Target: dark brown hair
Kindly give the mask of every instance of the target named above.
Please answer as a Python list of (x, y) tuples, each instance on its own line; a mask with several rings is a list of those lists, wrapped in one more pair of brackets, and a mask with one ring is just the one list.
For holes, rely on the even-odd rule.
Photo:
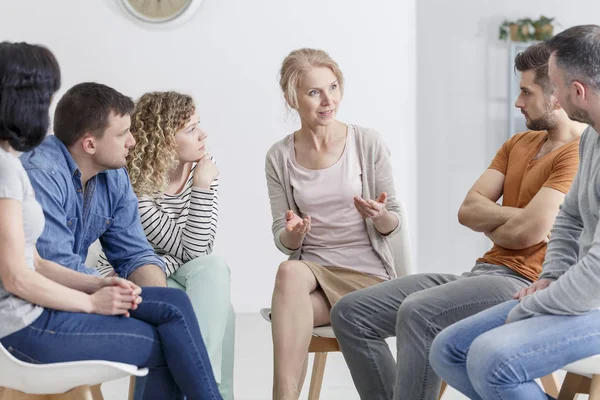
[(554, 89), (548, 75), (548, 63), (551, 53), (550, 49), (544, 41), (530, 46), (522, 52), (518, 53), (515, 59), (515, 69), (520, 72), (534, 70), (535, 73), (534, 82), (542, 88), (544, 94), (549, 95), (553, 93)]
[(131, 99), (112, 88), (105, 85), (93, 82), (86, 82), (75, 85), (66, 92), (58, 103), (54, 117), (54, 135), (68, 147), (84, 136), (88, 132), (99, 138), (101, 138), (109, 123), (109, 118), (112, 112), (120, 116), (131, 114), (135, 106)]

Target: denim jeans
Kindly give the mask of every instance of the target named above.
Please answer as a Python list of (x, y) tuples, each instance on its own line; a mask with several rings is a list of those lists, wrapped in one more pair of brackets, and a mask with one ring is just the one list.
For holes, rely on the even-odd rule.
[(561, 316), (551, 315), (535, 317), (506, 324), (507, 315), (517, 303), (515, 299), (489, 309), (455, 324), (441, 332), (433, 342), (430, 355), (430, 360), (433, 368), (440, 377), (450, 385), (472, 399), (546, 400), (548, 397), (534, 380), (552, 373), (568, 364), (593, 355), (600, 354), (600, 311), (596, 310), (577, 316)]
[(3, 346), (17, 358), (23, 361), (42, 364), (59, 362), (89, 360), (102, 360), (126, 363), (150, 369), (144, 399), (183, 399), (184, 394), (188, 400), (221, 399), (193, 309), (187, 295), (182, 290), (154, 287), (144, 287), (141, 295), (143, 300), (138, 309), (130, 313), (132, 317), (114, 316), (66, 312), (46, 309), (31, 325), (0, 340)]
[[(449, 274), (416, 274), (392, 280), (348, 294), (335, 304), (331, 312), (331, 322), (344, 357), (348, 365), (355, 385), (361, 398), (365, 400), (437, 400), (441, 382), (429, 365), (429, 349), (434, 338), (441, 330), (456, 322), (509, 299), (520, 289), (528, 286), (530, 282), (506, 267), (479, 263), (472, 270), (460, 276)], [(397, 336), (397, 363), (384, 339)]]

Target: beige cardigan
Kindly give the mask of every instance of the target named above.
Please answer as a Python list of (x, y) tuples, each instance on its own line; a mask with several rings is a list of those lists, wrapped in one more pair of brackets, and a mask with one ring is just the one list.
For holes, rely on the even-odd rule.
[[(371, 220), (366, 220), (368, 234), (373, 248), (381, 258), (385, 268), (390, 277), (396, 277), (392, 250), (389, 238), (396, 234), (402, 227), (402, 218), (396, 196), (389, 150), (383, 141), (379, 133), (371, 129), (353, 125), (356, 141), (356, 145), (362, 172), (362, 194), (364, 199), (376, 199), (382, 192), (386, 192), (388, 196), (387, 209), (398, 217), (399, 223), (396, 229), (386, 236), (381, 235), (375, 228)], [(289, 147), (294, 138), (292, 133), (273, 145), (267, 153), (265, 168), (273, 221), (272, 230), (276, 247), (292, 260), (297, 260), (300, 256), (300, 249), (294, 251), (285, 247), (279, 237), (285, 228), (285, 214), (288, 209), (300, 216), (298, 208), (294, 201), (293, 192), (290, 182), (289, 169), (291, 162), (289, 155)]]

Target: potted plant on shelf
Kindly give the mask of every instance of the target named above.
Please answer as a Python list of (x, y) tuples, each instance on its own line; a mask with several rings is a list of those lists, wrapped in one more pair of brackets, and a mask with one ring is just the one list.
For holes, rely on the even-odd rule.
[(512, 21), (506, 20), (500, 25), (499, 30), (499, 40), (505, 40), (509, 38), (513, 41), (525, 42), (533, 39), (532, 28), (534, 27), (532, 19), (527, 18), (523, 18), (516, 21)]
[(532, 23), (534, 28), (534, 36), (535, 40), (545, 40), (551, 38), (553, 35), (553, 28), (554, 30), (553, 22), (555, 18), (548, 18), (542, 15), (540, 18)]

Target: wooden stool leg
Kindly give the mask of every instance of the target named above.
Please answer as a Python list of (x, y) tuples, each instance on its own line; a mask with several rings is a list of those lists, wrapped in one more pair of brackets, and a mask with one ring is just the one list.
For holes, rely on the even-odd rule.
[(600, 400), (600, 375), (593, 375), (590, 390), (589, 396), (589, 400)]
[(444, 381), (442, 381), (440, 391), (438, 396), (438, 400), (441, 400), (447, 388), (447, 383)]
[(93, 399), (94, 400), (104, 400), (104, 398), (101, 389), (101, 385), (91, 386), (91, 391)]
[(327, 356), (327, 353), (323, 352), (318, 352), (320, 353), (315, 353), (314, 358), (313, 367), (310, 385), (309, 391), (308, 400), (319, 400), (322, 384)]
[(586, 377), (576, 374), (568, 372), (566, 375), (561, 388), (558, 396), (558, 400), (573, 400), (579, 392), (581, 385)]
[(13, 389), (5, 388), (0, 388), (0, 400), (43, 400), (50, 399), (50, 396), (44, 395), (32, 395), (21, 392)]
[(133, 374), (130, 378), (129, 387), (128, 400), (133, 400), (134, 398), (135, 386), (136, 380), (136, 376), (133, 376)]
[(547, 394), (555, 398), (557, 398), (559, 394), (559, 384), (557, 379), (555, 375), (554, 374), (550, 374), (541, 378), (540, 378), (542, 386), (546, 394)]
[(75, 388), (68, 392), (62, 394), (58, 394), (50, 395), (48, 400), (94, 400), (92, 392), (91, 387), (87, 385), (83, 385), (85, 386), (80, 386)]

